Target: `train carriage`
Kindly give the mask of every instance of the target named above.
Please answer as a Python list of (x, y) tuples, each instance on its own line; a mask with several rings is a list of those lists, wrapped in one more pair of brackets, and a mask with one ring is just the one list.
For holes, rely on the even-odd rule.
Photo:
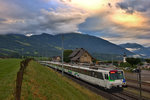
[(62, 68), (62, 64), (58, 62), (52, 62), (46, 61), (41, 63), (45, 64), (50, 67), (54, 68), (54, 69), (63, 70), (63, 71), (67, 73), (83, 80), (93, 84), (96, 85), (103, 87), (106, 89), (112, 89), (114, 87), (121, 87), (126, 86), (126, 83), (123, 70), (117, 70), (105, 68), (97, 68), (99, 69), (88, 68), (80, 66), (75, 66), (67, 64), (64, 64), (63, 67), (64, 65), (63, 69)]

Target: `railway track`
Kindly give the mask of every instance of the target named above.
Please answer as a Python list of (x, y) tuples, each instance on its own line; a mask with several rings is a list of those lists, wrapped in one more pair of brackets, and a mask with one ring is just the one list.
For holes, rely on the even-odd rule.
[[(99, 95), (100, 95), (109, 100), (137, 100), (140, 98), (136, 95), (133, 95), (133, 93), (130, 93), (124, 90), (120, 90), (122, 89), (115, 91), (117, 90), (111, 91), (105, 90), (104, 88), (91, 84), (80, 79), (70, 75), (68, 73), (64, 73), (64, 76), (79, 84), (84, 87), (94, 92)], [(144, 98), (143, 96), (142, 100), (148, 100), (148, 98)], [(57, 70), (58, 71), (57, 72), (61, 73), (61, 71)], [(56, 72), (56, 69), (54, 69), (55, 70)]]
[[(134, 89), (139, 90), (139, 89), (138, 85), (137, 87), (138, 81), (134, 80), (127, 80), (127, 82), (131, 82), (133, 84), (134, 83), (136, 85), (132, 85), (127, 83), (127, 86)], [(145, 82), (142, 82), (142, 91), (144, 91), (150, 93), (150, 84)]]
[(113, 95), (119, 98), (119, 99), (126, 100), (136, 100), (138, 99), (132, 96), (127, 95), (124, 93), (120, 93), (122, 92), (118, 93), (112, 93), (112, 95)]
[[(127, 81), (134, 83), (138, 83), (138, 81), (137, 80), (127, 79)], [(143, 85), (150, 86), (150, 83), (145, 82), (141, 82), (142, 84)]]
[[(139, 87), (131, 85), (129, 85), (127, 86), (136, 90), (139, 90)], [(150, 93), (150, 90), (145, 88), (142, 88), (142, 91)]]
[[(124, 90), (124, 91), (117, 93), (111, 93), (114, 95), (120, 98), (122, 98), (122, 100), (138, 100), (139, 98), (139, 96), (137, 95)], [(149, 98), (143, 97), (142, 96), (142, 100), (149, 100)]]

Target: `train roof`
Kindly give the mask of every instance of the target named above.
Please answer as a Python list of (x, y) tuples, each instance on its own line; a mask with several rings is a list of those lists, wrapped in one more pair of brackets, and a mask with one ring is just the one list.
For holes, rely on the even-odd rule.
[[(67, 66), (77, 68), (83, 69), (91, 71), (102, 72), (109, 72), (113, 70), (115, 70), (122, 71), (122, 70), (114, 68), (106, 68), (98, 67), (97, 69), (93, 68), (90, 68), (90, 66), (87, 67), (86, 65), (86, 67), (77, 65), (64, 64), (62, 65)], [(58, 62), (44, 61), (45, 62), (54, 63), (52, 64), (57, 64), (61, 65), (63, 63)]]

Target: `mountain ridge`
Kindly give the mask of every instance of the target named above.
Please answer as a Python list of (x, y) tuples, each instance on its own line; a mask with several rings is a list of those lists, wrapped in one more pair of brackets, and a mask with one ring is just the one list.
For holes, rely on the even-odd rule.
[[(45, 33), (38, 35), (27, 36), (18, 34), (14, 34), (0, 35), (0, 53), (5, 55), (9, 55), (11, 51), (12, 52), (16, 52), (20, 54), (20, 55), (35, 56), (48, 56), (53, 57), (51, 56), (61, 55), (61, 50), (62, 34), (53, 35)], [(67, 34), (63, 34), (64, 36), (64, 49), (68, 49), (83, 48), (90, 52), (91, 54), (95, 54), (96, 56), (99, 54), (122, 55), (125, 51), (128, 55), (132, 55), (135, 54), (119, 46), (101, 38), (85, 34), (73, 33), (69, 33)], [(99, 56), (98, 58), (100, 58)]]
[(150, 47), (145, 47), (140, 44), (136, 43), (124, 43), (126, 44), (122, 44), (118, 45), (133, 52), (136, 54), (140, 55), (142, 57), (150, 58), (150, 53), (149, 55), (150, 51)]

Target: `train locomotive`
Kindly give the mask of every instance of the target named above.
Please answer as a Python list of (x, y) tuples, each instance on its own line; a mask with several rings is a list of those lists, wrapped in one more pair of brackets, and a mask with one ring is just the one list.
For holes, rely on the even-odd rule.
[(124, 74), (124, 71), (122, 70), (106, 68), (100, 68), (96, 69), (88, 67), (78, 66), (67, 64), (63, 64), (63, 68), (62, 69), (62, 64), (58, 62), (42, 61), (44, 62), (40, 62), (40, 63), (55, 69), (63, 71), (61, 70), (65, 71), (64, 72), (74, 76), (92, 84), (97, 85), (101, 87), (104, 87), (106, 89), (119, 88), (123, 88), (121, 87), (126, 86), (126, 82)]

